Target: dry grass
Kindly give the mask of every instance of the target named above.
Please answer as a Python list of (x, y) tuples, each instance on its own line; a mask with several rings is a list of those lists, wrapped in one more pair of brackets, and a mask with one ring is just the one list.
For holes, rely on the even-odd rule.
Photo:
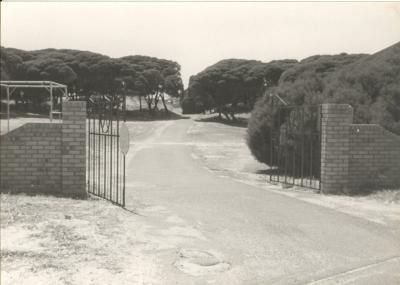
[(173, 264), (179, 257), (176, 252), (183, 246), (191, 248), (206, 243), (201, 233), (166, 209), (143, 205), (139, 207), (140, 216), (100, 199), (77, 200), (44, 196), (36, 196), (1, 194), (1, 277), (0, 284), (147, 284), (193, 284), (192, 276), (181, 273)]

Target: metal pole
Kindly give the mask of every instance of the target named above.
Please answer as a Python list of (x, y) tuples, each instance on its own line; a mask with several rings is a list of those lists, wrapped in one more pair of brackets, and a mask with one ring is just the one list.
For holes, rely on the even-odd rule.
[[(114, 137), (112, 136), (113, 134), (113, 115), (112, 110), (110, 116), (111, 116), (110, 123), (111, 124), (110, 129), (111, 127), (110, 132), (111, 136), (110, 137), (110, 152), (109, 150), (110, 156), (110, 180), (109, 178), (110, 186), (110, 199), (112, 202), (112, 194), (113, 190), (112, 186), (113, 174), (113, 167), (112, 169), (113, 163), (113, 155), (112, 157), (113, 151), (113, 141)], [(112, 109), (112, 104), (111, 102), (111, 111)]]
[(318, 121), (319, 127), (318, 133), (319, 137), (319, 146), (318, 150), (319, 154), (319, 183), (318, 188), (321, 193), (322, 177), (322, 156), (321, 152), (322, 142), (322, 115), (323, 117), (322, 109), (322, 105), (319, 105), (318, 110), (320, 116), (319, 117), (319, 123)]
[(123, 192), (122, 207), (125, 207), (125, 181), (126, 183), (125, 178), (126, 175), (125, 170), (125, 164), (126, 160), (125, 162), (126, 155), (124, 153), (123, 158)]
[(273, 155), (273, 151), (274, 137), (273, 137), (275, 133), (275, 122), (274, 118), (275, 118), (274, 110), (273, 97), (271, 96), (270, 95), (271, 112), (271, 116), (272, 116), (271, 120), (270, 137), (270, 164), (271, 168), (270, 175), (270, 181), (272, 181), (273, 173), (274, 164)]
[(7, 127), (8, 125), (7, 129), (8, 133), (10, 130), (10, 96), (9, 87), (7, 87)]
[[(61, 116), (60, 116), (62, 120), (63, 110), (63, 98), (61, 98)], [(65, 85), (64, 90), (64, 96), (61, 96), (67, 98), (67, 93), (68, 95), (67, 91), (67, 87)]]
[(50, 85), (50, 122), (52, 122), (53, 116), (53, 88), (51, 84)]

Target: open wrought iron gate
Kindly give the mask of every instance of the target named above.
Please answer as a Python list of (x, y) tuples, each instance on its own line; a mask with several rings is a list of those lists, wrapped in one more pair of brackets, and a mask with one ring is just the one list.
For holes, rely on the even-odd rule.
[(91, 96), (88, 100), (88, 118), (87, 159), (87, 184), (88, 192), (99, 197), (103, 198), (123, 207), (125, 207), (125, 155), (121, 152), (120, 145), (120, 119), (124, 118), (123, 113), (123, 106), (121, 98), (114, 96)]
[(320, 190), (321, 184), (321, 109), (319, 105), (307, 105), (303, 106), (281, 106), (274, 110), (273, 115), (273, 122), (270, 135), (270, 165), (272, 168), (270, 171), (270, 180), (272, 181), (312, 188)]

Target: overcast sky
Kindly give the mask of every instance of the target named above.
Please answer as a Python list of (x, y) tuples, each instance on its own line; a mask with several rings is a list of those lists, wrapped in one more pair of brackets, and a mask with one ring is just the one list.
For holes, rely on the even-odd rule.
[(153, 56), (177, 61), (182, 67), (182, 76), (186, 86), (189, 76), (222, 59), (229, 58), (255, 59), (264, 61), (289, 58), (299, 59), (316, 54), (357, 53), (372, 53), (400, 41), (400, 3), (287, 3), (220, 3), (199, 2), (193, 3), (150, 3), (108, 2), (21, 3), (1, 2), (1, 45), (28, 50), (47, 48), (67, 48), (94, 51), (113, 57), (137, 54)]

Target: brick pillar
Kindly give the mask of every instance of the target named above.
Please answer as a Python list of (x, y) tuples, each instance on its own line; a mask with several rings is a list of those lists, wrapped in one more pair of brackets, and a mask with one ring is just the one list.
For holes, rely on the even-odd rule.
[(63, 102), (62, 113), (63, 118), (62, 127), (62, 187), (63, 193), (69, 196), (82, 197), (87, 197), (86, 188), (86, 102), (82, 101), (69, 101)]
[(350, 140), (350, 124), (352, 124), (353, 116), (353, 110), (351, 106), (346, 104), (322, 104), (322, 126), (321, 149), (321, 189), (323, 193), (339, 194), (348, 192), (348, 183)]

